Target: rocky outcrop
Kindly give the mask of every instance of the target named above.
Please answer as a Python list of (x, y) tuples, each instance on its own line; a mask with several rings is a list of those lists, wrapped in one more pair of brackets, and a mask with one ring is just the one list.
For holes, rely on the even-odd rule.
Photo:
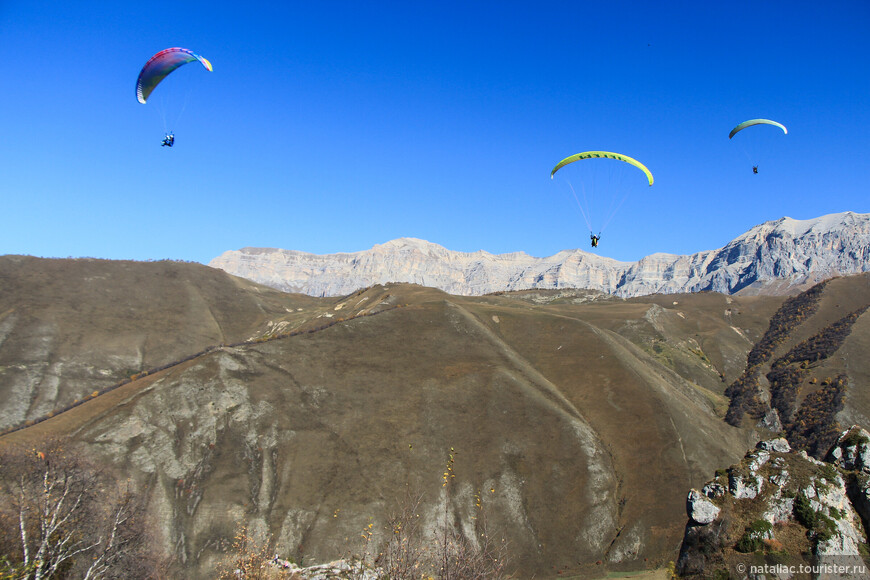
[(849, 495), (852, 503), (864, 522), (865, 528), (870, 527), (870, 432), (858, 426), (852, 426), (851, 428), (843, 431), (828, 455), (828, 460), (844, 470), (851, 470), (853, 476), (849, 478)]
[[(832, 464), (813, 459), (804, 452), (793, 453), (784, 438), (762, 442), (738, 464), (717, 473), (717, 477), (705, 485), (703, 494), (692, 489), (687, 496), (687, 513), (689, 517), (677, 567), (682, 577), (714, 577), (721, 572), (726, 576), (735, 571), (742, 577), (752, 567), (764, 563), (781, 566), (783, 570), (794, 565), (816, 566), (820, 570), (837, 568), (839, 578), (864, 578), (868, 568), (860, 557), (868, 544), (864, 525), (852, 498), (859, 496), (868, 497), (867, 484), (856, 486), (855, 472), (842, 470)], [(853, 429), (843, 433), (840, 440), (847, 444), (858, 441), (867, 431)], [(853, 461), (847, 469), (854, 470), (858, 464)]]
[(660, 253), (650, 255), (634, 263), (616, 261), (580, 250), (566, 250), (545, 258), (533, 257), (521, 252), (496, 255), (483, 251), (468, 253), (451, 251), (441, 246), (420, 239), (400, 238), (361, 252), (318, 255), (298, 251), (263, 248), (247, 248), (227, 252), (212, 260), (209, 265), (281, 290), (319, 296), (344, 295), (375, 284), (406, 282), (437, 288), (456, 295), (480, 295), (500, 291), (534, 289), (587, 288), (625, 297), (662, 293), (714, 291), (730, 294), (740, 291), (786, 293), (796, 285), (810, 284), (836, 275), (862, 272), (870, 270), (870, 215), (845, 212), (807, 220), (796, 220), (788, 217), (758, 225), (720, 249), (683, 256)]
[(368, 568), (358, 561), (338, 560), (323, 564), (304, 567), (299, 566), (292, 562), (277, 557), (268, 563), (275, 569), (275, 574), (279, 575), (277, 571), (281, 571), (280, 577), (301, 580), (377, 580), (384, 577), (382, 570)]
[(702, 494), (696, 490), (692, 489), (689, 493), (687, 500), (687, 513), (692, 521), (699, 524), (708, 524), (715, 520), (721, 510)]
[(842, 432), (829, 454), (829, 460), (840, 467), (847, 470), (855, 470), (870, 474), (870, 432), (856, 425), (847, 430)]

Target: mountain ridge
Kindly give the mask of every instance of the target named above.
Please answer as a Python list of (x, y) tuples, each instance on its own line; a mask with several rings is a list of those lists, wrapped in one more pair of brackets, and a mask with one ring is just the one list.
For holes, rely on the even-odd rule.
[(749, 294), (760, 293), (788, 294), (833, 276), (864, 272), (870, 270), (870, 215), (847, 211), (804, 220), (786, 217), (756, 225), (721, 248), (684, 255), (654, 253), (634, 262), (623, 262), (577, 249), (563, 250), (547, 257), (535, 257), (521, 251), (495, 255), (486, 251), (457, 252), (418, 238), (400, 238), (376, 245), (368, 250), (320, 255), (293, 250), (249, 247), (228, 251), (210, 261), (208, 265), (280, 290), (318, 296), (341, 296), (378, 283), (414, 283), (443, 290), (451, 294), (473, 296), (502, 291), (541, 289), (588, 288), (623, 297), (665, 293), (712, 291)]

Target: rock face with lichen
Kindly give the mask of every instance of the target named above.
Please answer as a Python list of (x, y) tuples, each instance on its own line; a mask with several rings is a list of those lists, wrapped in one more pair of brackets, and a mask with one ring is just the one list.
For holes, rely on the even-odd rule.
[[(762, 442), (739, 463), (717, 473), (716, 478), (705, 485), (703, 494), (693, 490), (689, 492), (687, 510), (689, 518), (677, 566), (678, 573), (687, 577), (709, 577), (718, 572), (746, 571), (749, 566), (764, 563), (772, 566), (805, 565), (851, 566), (850, 571), (839, 578), (864, 578), (868, 568), (861, 555), (867, 554), (866, 515), (857, 505), (868, 493), (866, 473), (854, 463), (839, 461), (839, 465), (815, 460), (804, 452), (793, 452), (784, 438)], [(870, 444), (870, 439), (861, 428), (853, 428), (843, 433), (831, 456), (842, 457), (842, 448)]]
[(870, 475), (870, 432), (856, 425), (842, 433), (829, 453), (829, 460), (838, 466), (846, 470), (854, 470)]
[(299, 251), (265, 248), (247, 248), (227, 252), (212, 260), (209, 265), (274, 288), (317, 296), (339, 296), (376, 284), (399, 282), (415, 283), (459, 295), (480, 295), (494, 292), (533, 289), (588, 288), (624, 297), (654, 294), (704, 291), (784, 294), (835, 275), (865, 272), (870, 268), (870, 215), (847, 212), (800, 221), (787, 217), (757, 225), (722, 248), (684, 256), (656, 253), (635, 262), (622, 262), (580, 250), (566, 250), (542, 259), (519, 252), (496, 255), (483, 251), (469, 253), (452, 251), (421, 239), (400, 238), (360, 252), (317, 255)]

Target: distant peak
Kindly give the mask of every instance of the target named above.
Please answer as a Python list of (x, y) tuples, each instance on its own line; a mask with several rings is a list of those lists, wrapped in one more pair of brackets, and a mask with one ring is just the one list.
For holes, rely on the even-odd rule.
[(822, 232), (827, 232), (841, 228), (842, 226), (853, 225), (857, 222), (861, 222), (870, 223), (870, 214), (857, 214), (851, 211), (835, 213), (809, 219), (800, 220), (789, 217), (784, 217), (772, 222), (767, 222), (775, 227), (775, 229), (786, 232), (794, 236), (799, 236), (804, 235), (811, 231)]
[(373, 247), (416, 247), (420, 248), (424, 247), (428, 248), (433, 247), (443, 248), (442, 246), (422, 239), (410, 237), (403, 237), (394, 239), (381, 244), (377, 244)]
[(488, 257), (502, 257), (509, 258), (514, 257), (529, 256), (525, 252), (519, 251), (500, 254), (494, 254), (482, 249), (470, 252), (450, 250), (438, 244), (421, 239), (409, 237), (402, 237), (380, 244), (376, 244), (372, 249), (382, 248), (393, 249), (412, 248), (430, 252), (435, 251), (439, 253), (446, 253), (452, 255)]

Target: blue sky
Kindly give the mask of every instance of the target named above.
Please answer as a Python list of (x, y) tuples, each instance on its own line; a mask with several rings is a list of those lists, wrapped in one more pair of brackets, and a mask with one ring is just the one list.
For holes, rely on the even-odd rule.
[[(0, 0), (0, 123), (0, 254), (207, 261), (225, 251), (249, 246), (276, 247), (322, 253), (357, 251), (403, 236), (422, 238), (456, 251), (523, 252), (542, 257), (570, 248), (588, 248), (588, 229), (568, 189), (548, 174), (560, 159), (585, 150), (614, 150), (641, 160), (655, 174), (655, 185), (632, 194), (607, 226), (598, 254), (631, 261), (655, 252), (686, 254), (720, 247), (758, 223), (786, 216), (803, 219), (841, 211), (870, 212), (870, 103), (870, 2), (783, 1), (719, 2), (304, 1), (266, 2), (43, 2)], [(212, 61), (213, 74), (189, 64), (159, 86), (147, 105), (138, 104), (134, 92), (137, 73), (151, 55), (168, 46), (185, 46)], [(756, 116), (779, 120), (790, 130), (764, 150), (759, 174), (754, 176), (742, 144), (727, 138), (732, 126)], [(154, 100), (164, 89), (177, 141), (173, 149), (159, 147), (165, 126)]]

